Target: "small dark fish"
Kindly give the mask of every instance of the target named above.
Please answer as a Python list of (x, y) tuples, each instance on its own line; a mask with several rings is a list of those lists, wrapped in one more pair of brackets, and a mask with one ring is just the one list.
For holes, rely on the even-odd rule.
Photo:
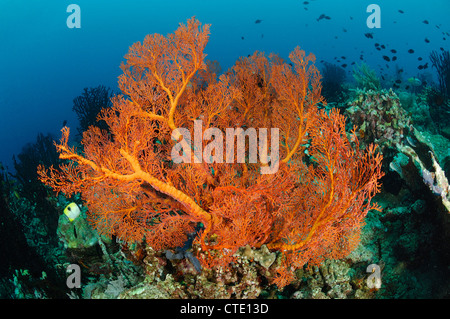
[(244, 36), (241, 36), (241, 39), (244, 40)]
[(400, 84), (402, 81), (399, 79), (395, 81), (395, 83)]
[(351, 65), (355, 65), (355, 62), (352, 62)]
[(444, 51), (444, 48), (442, 47), (439, 48), (441, 49), (439, 50)]
[(304, 1), (303, 3), (304, 5), (308, 5), (310, 3), (308, 1)]
[(365, 33), (364, 35), (368, 38), (373, 39), (373, 33)]
[(413, 49), (409, 49), (408, 52), (409, 53), (411, 54), (415, 52), (414, 51)]
[(332, 18), (328, 16), (323, 17), (328, 20), (330, 20)]
[(379, 43), (375, 43), (376, 48), (377, 47), (381, 45)]
[(425, 38), (425, 41), (426, 43), (430, 43), (430, 40), (427, 38)]
[(392, 49), (391, 52), (395, 54), (396, 53), (398, 52), (394, 49)]
[(400, 86), (394, 83), (393, 86), (393, 88), (397, 89), (401, 87)]
[(343, 32), (347, 32), (347, 29), (343, 28)]
[(424, 24), (428, 24), (430, 23), (426, 20), (422, 21)]
[(423, 64), (424, 69), (427, 69), (428, 67), (428, 61), (424, 66)]
[(411, 87), (409, 85), (404, 88), (407, 90)]
[(342, 59), (346, 59), (346, 57), (345, 56), (341, 56)]
[(384, 49), (386, 48), (385, 45), (381, 45), (381, 48)]
[(423, 68), (423, 65), (419, 65), (418, 68), (420, 70), (424, 69)]
[(345, 68), (347, 67), (347, 64), (342, 64), (342, 67)]
[(324, 14), (322, 14), (319, 16), (320, 17), (315, 20), (319, 21), (325, 18), (327, 16)]
[(402, 68), (398, 70), (398, 73), (400, 73), (404, 72), (404, 69)]
[(383, 59), (389, 62), (390, 60), (391, 59), (387, 56), (383, 56)]
[(402, 10), (398, 10), (399, 13), (403, 14), (405, 12)]
[(62, 126), (63, 127), (65, 127), (67, 124), (67, 120), (64, 120)]
[(261, 34), (261, 38), (264, 38), (264, 34)]
[(418, 60), (421, 61), (424, 59), (422, 57), (418, 57)]
[(262, 20), (258, 19), (255, 21), (255, 24), (258, 24), (262, 22)]
[(380, 51), (381, 51), (381, 48), (380, 47), (376, 47), (377, 50)]
[(381, 76), (382, 80), (385, 80), (385, 78), (382, 74)]
[(397, 59), (396, 55), (395, 57), (394, 55), (392, 58), (392, 61), (396, 61)]

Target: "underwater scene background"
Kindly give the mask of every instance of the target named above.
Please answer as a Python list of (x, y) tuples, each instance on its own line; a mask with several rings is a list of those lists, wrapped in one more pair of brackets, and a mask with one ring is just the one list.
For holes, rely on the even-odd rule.
[[(0, 146), (0, 299), (179, 299), (417, 299), (450, 297), (450, 109), (449, 0), (413, 1), (362, 1), (358, 0), (258, 1), (46, 1), (42, 2), (3, 0), (0, 4)], [(257, 164), (246, 157), (244, 163), (176, 163), (170, 150), (181, 135), (178, 127), (193, 132), (199, 119), (206, 128), (280, 128), (280, 164), (274, 174), (259, 173), (274, 163), (274, 155)], [(212, 150), (204, 139), (199, 148)]]

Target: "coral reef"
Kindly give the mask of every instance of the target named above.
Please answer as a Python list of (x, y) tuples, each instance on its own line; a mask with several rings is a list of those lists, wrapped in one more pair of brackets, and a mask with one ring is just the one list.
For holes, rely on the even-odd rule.
[(365, 146), (369, 143), (376, 143), (380, 148), (383, 153), (386, 148), (394, 148), (405, 139), (410, 129), (411, 123), (410, 117), (400, 104), (398, 96), (391, 90), (358, 90), (355, 91), (355, 97), (348, 102), (349, 107), (346, 109), (345, 113), (348, 117), (353, 125), (356, 125), (359, 136), (361, 140), (361, 145)]
[(441, 298), (447, 295), (448, 279), (446, 275), (448, 262), (448, 245), (443, 232), (448, 225), (444, 225), (441, 212), (437, 209), (433, 200), (429, 196), (424, 188), (415, 190), (405, 183), (398, 196), (395, 197), (388, 193), (381, 194), (376, 200), (383, 206), (383, 211), (368, 214), (362, 240), (365, 250), (370, 252), (367, 264), (371, 262), (381, 266), (381, 288), (372, 295), (376, 298), (392, 298), (396, 299), (423, 298)]
[[(412, 146), (401, 144), (397, 145), (399, 151), (405, 155), (407, 155), (416, 168), (424, 183), (432, 192), (434, 194), (440, 197), (442, 204), (449, 213), (450, 211), (450, 188), (449, 183), (444, 171), (441, 167), (437, 159), (437, 157), (433, 147), (423, 136), (420, 132), (414, 129), (413, 131), (416, 141)], [(399, 167), (403, 167), (408, 165), (409, 161), (405, 163)]]
[[(296, 298), (319, 299), (416, 298), (447, 298), (450, 231), (450, 188), (448, 182), (450, 159), (445, 97), (438, 88), (426, 87), (418, 94), (406, 91), (381, 90), (375, 72), (362, 65), (357, 75), (359, 86), (349, 103), (338, 103), (321, 110), (327, 84), (325, 71), (322, 90), (313, 56), (297, 49), (290, 55), (291, 63), (258, 52), (240, 60), (219, 78), (220, 69), (217, 62), (203, 62), (209, 28), (192, 19), (173, 34), (166, 36), (153, 35), (131, 47), (119, 81), (123, 95), (118, 95), (100, 112), (102, 101), (109, 101), (111, 90), (105, 90), (108, 99), (93, 98), (103, 88), (87, 89), (78, 100), (80, 105), (94, 104), (90, 124), (79, 129), (85, 136), (79, 150), (68, 146), (68, 127), (63, 129), (63, 137), (57, 146), (62, 158), (69, 160), (60, 167), (49, 136), (39, 135), (37, 144), (24, 148), (24, 160), (15, 162), (21, 171), (16, 184), (1, 174), (1, 233), (4, 244), (0, 249), (7, 262), (0, 264), (0, 298), (6, 298), (166, 299), (181, 298)], [(181, 130), (191, 131), (201, 118), (203, 134), (211, 127), (280, 128), (280, 164), (275, 174), (260, 174), (274, 162), (253, 163), (248, 155), (242, 163), (223, 165), (217, 161), (196, 163), (198, 146), (206, 150), (212, 145), (205, 140), (191, 148), (181, 147), (191, 154), (191, 163), (176, 163), (171, 156), (171, 147), (186, 140)], [(82, 277), (81, 290), (65, 288), (66, 267), (74, 263), (81, 267)], [(60, 193), (54, 197), (41, 185), (42, 194), (24, 191), (36, 178), (35, 165), (43, 163), (39, 171), (41, 179)], [(381, 270), (381, 288), (369, 288), (367, 265), (378, 265)], [(62, 212), (68, 202), (80, 203), (83, 213), (71, 222)], [(381, 159), (370, 144), (377, 142), (383, 152), (383, 168), (386, 172), (380, 194), (375, 195), (381, 175)], [(346, 110), (348, 128), (333, 106)], [(55, 162), (44, 161), (48, 154)], [(244, 144), (246, 153), (252, 146)]]
[[(109, 134), (92, 125), (83, 135), (83, 154), (68, 145), (69, 128), (63, 127), (61, 140), (57, 147), (61, 158), (70, 161), (58, 168), (39, 166), (39, 174), (42, 182), (67, 196), (80, 192), (89, 210), (89, 220), (98, 232), (130, 243), (143, 241), (156, 250), (182, 247), (196, 227), (202, 227), (194, 241), (194, 255), (202, 264), (205, 273), (219, 266), (232, 273), (239, 256), (235, 255), (239, 248), (248, 246), (258, 249), (265, 244), (271, 252), (282, 252), (271, 280), (281, 289), (294, 279), (293, 272), (305, 264), (318, 265), (327, 258), (338, 259), (347, 256), (358, 244), (361, 224), (369, 209), (379, 209), (370, 201), (378, 191), (382, 157), (372, 144), (361, 151), (355, 131), (350, 136), (356, 148), (352, 148), (345, 129), (345, 118), (335, 110), (326, 112), (316, 107), (322, 102), (320, 76), (314, 65), (315, 57), (296, 48), (289, 56), (291, 63), (285, 63), (275, 56), (267, 57), (259, 52), (239, 60), (230, 70), (218, 78), (211, 76), (196, 77), (197, 72), (203, 70), (210, 74), (204, 62), (204, 49), (209, 37), (209, 25), (202, 26), (194, 17), (166, 37), (154, 34), (132, 45), (123, 65), (119, 85), (123, 94), (114, 98), (112, 108), (102, 110), (100, 118), (109, 126)], [(217, 148), (223, 147), (216, 135), (214, 161), (201, 161), (199, 149), (213, 151), (205, 139), (195, 146), (189, 145), (185, 133), (194, 131), (196, 120), (202, 120), (202, 133), (213, 127), (221, 129), (240, 127), (259, 129), (276, 128), (280, 138), (279, 158), (272, 153), (278, 142), (262, 141), (258, 148), (271, 152), (270, 156), (262, 154), (260, 163), (254, 163), (249, 155), (242, 163), (222, 164)], [(181, 146), (186, 155), (180, 164), (172, 159), (174, 145)], [(249, 283), (256, 278), (245, 270), (239, 276)], [(271, 141), (277, 136), (270, 130)]]
[(12, 185), (7, 176), (6, 172), (1, 169), (0, 174), (0, 239), (2, 243), (0, 246), (0, 254), (2, 258), (0, 265), (0, 298), (23, 298), (27, 296), (35, 297), (41, 294), (42, 290), (37, 290), (35, 286), (31, 287), (29, 284), (32, 277), (36, 277), (45, 267), (46, 263), (41, 257), (33, 248), (30, 241), (25, 235), (26, 233), (20, 219), (12, 211), (15, 205), (10, 198), (9, 192)]
[(370, 294), (362, 287), (365, 285), (361, 285), (361, 289), (354, 289), (352, 285), (357, 279), (353, 280), (350, 274), (352, 273), (351, 269), (346, 261), (337, 261), (327, 260), (320, 266), (312, 267), (301, 274), (306, 280), (300, 284), (296, 291), (292, 294), (291, 298), (298, 299), (347, 299), (356, 297), (360, 299), (369, 298)]
[(274, 252), (270, 252), (266, 245), (262, 245), (260, 249), (253, 249), (248, 245), (240, 248), (237, 253), (242, 256), (246, 257), (247, 259), (256, 261), (257, 262), (262, 266), (265, 268), (269, 268), (274, 262), (276, 258), (276, 253)]

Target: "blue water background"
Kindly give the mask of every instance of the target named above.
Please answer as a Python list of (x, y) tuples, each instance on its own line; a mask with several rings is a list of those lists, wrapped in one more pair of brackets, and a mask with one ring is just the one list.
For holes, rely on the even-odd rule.
[[(53, 133), (59, 138), (63, 120), (75, 132), (78, 122), (72, 108), (72, 99), (82, 93), (83, 88), (102, 84), (117, 90), (117, 78), (121, 73), (119, 66), (130, 45), (151, 33), (166, 34), (175, 30), (180, 23), (195, 15), (203, 23), (211, 24), (211, 36), (206, 51), (210, 60), (218, 60), (224, 71), (232, 66), (238, 57), (250, 54), (257, 50), (268, 53), (275, 52), (285, 57), (297, 46), (316, 55), (319, 67), (321, 61), (336, 62), (335, 57), (345, 56), (346, 69), (351, 80), (351, 61), (362, 62), (359, 58), (362, 53), (365, 62), (381, 74), (393, 72), (396, 64), (405, 70), (405, 78), (425, 72), (435, 76), (435, 71), (430, 68), (420, 71), (417, 66), (429, 61), (428, 56), (432, 50), (449, 49), (450, 36), (445, 40), (445, 32), (450, 32), (450, 0), (411, 1), (403, 0), (368, 1), (356, 0), (309, 0), (305, 6), (304, 1), (246, 1), (242, 0), (214, 1), (95, 1), (91, 0), (65, 1), (0, 0), (0, 161), (12, 171), (12, 154), (18, 154), (26, 143), (35, 141), (38, 133)], [(373, 2), (381, 7), (381, 29), (369, 29), (366, 24), (367, 14), (366, 9)], [(71, 29), (66, 26), (66, 19), (70, 14), (65, 11), (72, 2), (81, 7), (81, 29)], [(382, 55), (392, 56), (390, 49), (397, 50), (398, 61), (389, 63), (390, 69), (386, 68)], [(375, 51), (374, 43), (385, 44), (386, 51)], [(316, 21), (322, 13), (332, 18)], [(363, 34), (373, 32), (373, 40)], [(415, 54), (409, 54), (407, 49), (414, 49)], [(423, 56), (422, 63), (416, 59)]]

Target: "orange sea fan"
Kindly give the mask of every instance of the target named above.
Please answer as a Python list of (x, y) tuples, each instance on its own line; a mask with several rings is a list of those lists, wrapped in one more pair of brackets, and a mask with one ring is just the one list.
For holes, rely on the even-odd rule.
[[(126, 241), (143, 241), (156, 249), (167, 249), (181, 246), (196, 229), (200, 229), (195, 240), (201, 251), (196, 253), (205, 266), (221, 265), (226, 267), (236, 251), (243, 246), (259, 247), (265, 243), (271, 251), (280, 251), (282, 256), (274, 282), (281, 287), (292, 281), (292, 271), (306, 263), (317, 264), (327, 258), (341, 258), (353, 250), (359, 241), (359, 231), (369, 209), (378, 208), (370, 202), (378, 191), (382, 157), (372, 145), (365, 151), (352, 147), (346, 135), (344, 117), (334, 110), (328, 113), (319, 110), (317, 105), (324, 102), (321, 96), (320, 75), (314, 65), (314, 57), (297, 48), (289, 55), (291, 64), (274, 55), (267, 57), (259, 52), (240, 60), (227, 72), (217, 77), (215, 64), (205, 64), (204, 49), (209, 37), (209, 27), (192, 18), (168, 36), (152, 35), (131, 46), (118, 83), (123, 94), (113, 98), (113, 107), (102, 112), (101, 117), (109, 127), (108, 133), (93, 127), (83, 134), (82, 152), (68, 146), (69, 129), (64, 127), (61, 142), (56, 144), (60, 157), (70, 162), (58, 168), (39, 167), (40, 180), (55, 190), (70, 195), (79, 192), (89, 209), (89, 220), (100, 233), (121, 238)], [(211, 126), (225, 132), (227, 128), (277, 128), (280, 134), (279, 168), (274, 174), (261, 174), (261, 169), (274, 163), (261, 161), (261, 153), (257, 163), (249, 163), (249, 144), (245, 145), (246, 155), (244, 163), (195, 163), (199, 155), (195, 150), (205, 149), (209, 141), (203, 140), (192, 151), (191, 163), (174, 163), (171, 156), (172, 146), (182, 141), (181, 127), (193, 132), (194, 120), (202, 120), (202, 133)], [(265, 144), (269, 151), (273, 145)]]

